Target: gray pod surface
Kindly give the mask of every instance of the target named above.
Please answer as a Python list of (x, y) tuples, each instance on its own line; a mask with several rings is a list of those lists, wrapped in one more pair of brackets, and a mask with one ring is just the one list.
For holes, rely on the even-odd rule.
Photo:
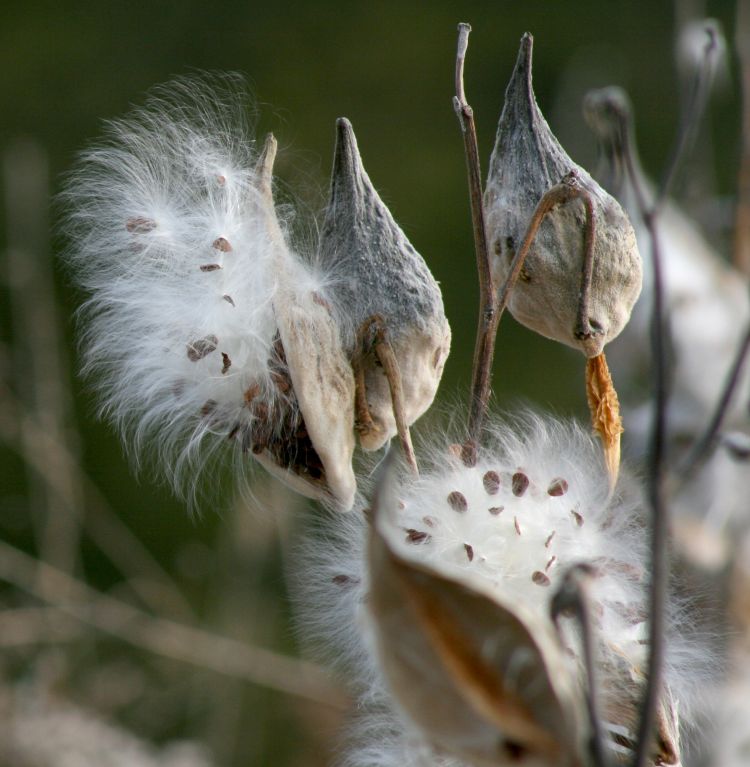
[(337, 135), (329, 202), (325, 212), (320, 241), (320, 260), (332, 279), (330, 292), (340, 319), (343, 340), (355, 365), (363, 368), (367, 403), (372, 422), (368, 428), (359, 423), (357, 430), (364, 449), (377, 449), (396, 433), (389, 386), (382, 368), (372, 353), (362, 346), (360, 332), (372, 318), (377, 317), (384, 327), (397, 360), (402, 381), (406, 420), (410, 425), (429, 407), (434, 398), (450, 348), (451, 333), (444, 311), (440, 289), (421, 255), (415, 250), (380, 198), (364, 169), (351, 123), (344, 117), (337, 120)]
[(514, 317), (530, 329), (581, 351), (589, 358), (600, 354), (605, 344), (615, 338), (626, 324), (641, 289), (642, 266), (632, 225), (619, 203), (593, 180), (589, 174), (568, 156), (550, 129), (536, 102), (532, 86), (532, 37), (527, 33), (522, 37), (517, 61), (507, 89), (489, 169), (484, 198), (489, 245), (494, 254), (493, 267), (499, 282), (504, 282), (516, 252), (520, 249), (536, 206), (545, 193), (572, 173), (579, 187), (591, 201), (594, 221), (593, 266), (590, 286), (588, 320), (591, 333), (581, 334), (577, 325), (584, 263), (584, 245), (587, 215), (583, 201), (579, 198), (557, 206), (545, 216), (526, 259), (521, 275), (511, 294), (508, 306)]

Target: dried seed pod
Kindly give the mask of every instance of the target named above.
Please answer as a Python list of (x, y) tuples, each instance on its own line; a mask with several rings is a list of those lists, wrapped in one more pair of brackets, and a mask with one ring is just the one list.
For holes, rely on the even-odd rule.
[(515, 255), (520, 249), (539, 201), (551, 188), (562, 183), (555, 203), (541, 222), (508, 305), (514, 317), (532, 330), (582, 351), (588, 357), (596, 356), (623, 329), (641, 289), (642, 267), (632, 225), (617, 201), (601, 188), (588, 173), (570, 159), (552, 133), (536, 103), (532, 87), (532, 38), (528, 33), (522, 38), (516, 65), (507, 88), (485, 191), (488, 237), (495, 254), (494, 268), (500, 281), (505, 280)]
[(362, 447), (375, 450), (397, 432), (388, 380), (372, 349), (372, 339), (358, 332), (377, 316), (383, 323), (396, 358), (402, 382), (405, 420), (410, 425), (428, 408), (434, 397), (449, 350), (451, 333), (444, 312), (441, 293), (425, 262), (412, 246), (375, 190), (362, 164), (352, 127), (347, 119), (337, 120), (337, 136), (330, 197), (321, 234), (320, 251), (321, 259), (334, 278), (332, 291), (340, 317), (349, 354), (358, 375), (358, 431)]
[[(543, 765), (575, 765), (583, 756), (585, 727), (581, 696), (573, 683), (564, 652), (548, 621), (541, 621), (515, 600), (508, 604), (497, 590), (467, 573), (461, 580), (440, 570), (440, 560), (434, 560), (429, 566), (395, 551), (389, 540), (383, 498), (377, 501), (368, 549), (370, 591), (368, 602), (381, 668), (399, 706), (431, 745), (467, 763), (480, 765), (501, 764), (497, 756), (507, 751)], [(471, 562), (475, 552), (465, 543), (466, 558)]]
[(344, 510), (352, 507), (357, 483), (351, 466), (354, 443), (354, 381), (351, 367), (344, 352), (338, 328), (326, 305), (310, 282), (309, 278), (291, 258), (275, 213), (271, 184), (271, 173), (276, 150), (276, 140), (269, 134), (259, 165), (261, 204), (265, 209), (267, 229), (276, 249), (278, 289), (273, 305), (279, 336), (279, 361), (288, 374), (289, 382), (284, 381), (284, 399), (298, 409), (300, 418), (287, 435), (283, 433), (254, 456), (270, 471), (291, 485), (299, 492), (313, 498), (333, 498)]

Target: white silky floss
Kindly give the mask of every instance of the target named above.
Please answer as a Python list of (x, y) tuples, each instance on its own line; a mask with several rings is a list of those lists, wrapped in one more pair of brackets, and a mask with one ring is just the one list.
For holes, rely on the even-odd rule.
[[(602, 697), (607, 742), (613, 753), (628, 757), (635, 730), (646, 656), (645, 535), (642, 500), (635, 484), (626, 475), (610, 498), (606, 471), (598, 445), (577, 426), (529, 415), (510, 425), (496, 425), (475, 466), (467, 467), (444, 446), (432, 452), (418, 479), (406, 478), (380, 495), (377, 526), (393, 554), (404, 562), (509, 605), (518, 605), (518, 613), (539, 641), (554, 634), (549, 606), (565, 572), (573, 565), (587, 562), (596, 570), (592, 585), (597, 685)], [(389, 630), (373, 607), (371, 575), (363, 564), (366, 526), (353, 517), (334, 520), (333, 532), (327, 529), (310, 554), (314, 576), (304, 589), (302, 625), (342, 670), (360, 697), (362, 720), (347, 765), (429, 764), (416, 756), (422, 749), (456, 764), (482, 764), (466, 757), (466, 752), (447, 751), (437, 732), (426, 732), (424, 722), (415, 722), (399, 701), (401, 684), (411, 688), (434, 685), (433, 696), (446, 695), (433, 669), (420, 674), (418, 657), (407, 679), (383, 681), (383, 643), (397, 642), (400, 657), (412, 657), (410, 632), (418, 630), (406, 623)], [(556, 676), (582, 696), (584, 674), (577, 628), (572, 618), (561, 618), (561, 650), (547, 656)], [(672, 760), (679, 752), (675, 698), (666, 693), (659, 711), (662, 755)], [(485, 636), (488, 649), (502, 640), (502, 611), (498, 611), (498, 636)], [(680, 671), (674, 664), (668, 672), (668, 684), (681, 690)], [(381, 726), (366, 723), (366, 712), (379, 713)], [(371, 758), (380, 749), (381, 761)]]
[[(279, 221), (271, 194), (270, 168), (262, 168), (263, 157), (248, 134), (240, 85), (230, 78), (177, 80), (156, 90), (145, 107), (107, 125), (107, 141), (86, 152), (64, 195), (71, 211), (67, 227), (73, 241), (68, 256), (80, 284), (92, 294), (84, 308), (86, 323), (81, 344), (86, 366), (101, 391), (102, 411), (118, 425), (135, 459), (142, 464), (147, 449), (157, 452), (158, 463), (177, 488), (193, 489), (203, 461), (230, 438), (301, 492), (320, 498), (332, 494), (344, 508), (350, 506), (356, 485), (351, 467), (353, 404), (336, 401), (331, 418), (342, 435), (339, 454), (322, 456), (321, 477), (311, 474), (298, 457), (312, 454), (303, 417), (312, 431), (320, 414), (311, 410), (330, 391), (342, 392), (339, 398), (353, 399), (351, 373), (325, 295), (324, 278), (289, 248), (285, 221)], [(305, 370), (292, 370), (286, 358), (299, 358), (298, 345), (312, 333), (319, 343), (304, 347), (313, 364), (338, 377), (330, 387), (315, 382), (320, 395), (311, 397)], [(303, 391), (291, 391), (290, 377)]]

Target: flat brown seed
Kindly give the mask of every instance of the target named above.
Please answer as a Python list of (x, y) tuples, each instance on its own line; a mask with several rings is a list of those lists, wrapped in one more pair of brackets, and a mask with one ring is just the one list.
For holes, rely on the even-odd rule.
[(536, 584), (542, 586), (550, 586), (551, 582), (550, 578), (546, 574), (542, 572), (537, 570), (532, 575), (532, 581)]
[(230, 295), (226, 294), (221, 297), (232, 306), (234, 307), (235, 303)]
[(216, 238), (212, 244), (213, 248), (225, 253), (232, 251), (232, 246), (224, 236)]
[(435, 527), (437, 523), (437, 520), (433, 517), (428, 515), (423, 517), (423, 522), (429, 527)]
[(496, 506), (494, 507), (490, 507), (488, 510), (490, 514), (494, 516), (498, 516), (503, 510), (504, 512), (504, 506)]
[(209, 399), (205, 402), (201, 408), (200, 413), (202, 417), (206, 417), (212, 414), (215, 410), (217, 406), (217, 401)]
[(466, 543), (464, 543), (464, 548), (466, 552), (469, 562), (473, 561), (474, 557), (474, 552), (473, 548), (470, 544)]
[(256, 397), (260, 394), (261, 388), (259, 384), (255, 383), (245, 390), (243, 397), (246, 405), (250, 405)]
[(406, 529), (407, 537), (408, 542), (417, 544), (420, 543), (425, 543), (429, 541), (431, 537), (428, 533), (414, 529)]
[(564, 495), (568, 489), (568, 482), (563, 478), (554, 478), (548, 487), (547, 492), (550, 496), (556, 497)]
[(463, 513), (468, 510), (468, 503), (465, 496), (459, 491), (452, 491), (447, 497), (448, 504), (455, 512)]
[(520, 536), (522, 533), (520, 525), (518, 521), (517, 517), (514, 516), (514, 526), (516, 533)]
[(549, 548), (550, 544), (552, 540), (555, 536), (556, 532), (554, 529), (549, 535), (545, 541), (545, 545), (544, 543), (545, 548)]
[(497, 494), (500, 488), (501, 480), (499, 475), (496, 471), (490, 470), (485, 473), (483, 477), (483, 485), (486, 492), (490, 495)]
[(338, 574), (332, 577), (332, 582), (335, 584), (344, 586), (345, 585), (355, 584), (359, 582), (359, 579), (345, 574)]
[(202, 272), (211, 272), (222, 269), (221, 265), (214, 263), (210, 263), (208, 264), (204, 264), (199, 267)]
[(514, 474), (512, 478), (512, 491), (515, 496), (520, 497), (524, 495), (529, 485), (529, 479), (524, 473), (519, 471)]
[(584, 523), (584, 519), (582, 515), (574, 509), (571, 509), (571, 513), (578, 527), (581, 527)]
[(545, 572), (549, 571), (552, 565), (556, 562), (557, 558), (554, 554), (548, 561), (545, 567)]
[(288, 392), (291, 387), (290, 379), (285, 375), (277, 371), (271, 371), (271, 378), (275, 385), (278, 390), (282, 393)]
[(223, 375), (227, 373), (232, 364), (230, 357), (227, 353), (221, 352), (222, 360), (222, 368), (221, 373)]
[(187, 355), (189, 360), (193, 362), (197, 362), (216, 350), (218, 343), (218, 338), (212, 334), (200, 339), (194, 341), (187, 345)]
[(222, 188), (226, 183), (226, 177), (223, 175), (218, 175), (216, 180), (218, 185)]
[(126, 228), (128, 232), (140, 234), (152, 231), (157, 227), (157, 223), (155, 220), (144, 217), (132, 217), (127, 219)]

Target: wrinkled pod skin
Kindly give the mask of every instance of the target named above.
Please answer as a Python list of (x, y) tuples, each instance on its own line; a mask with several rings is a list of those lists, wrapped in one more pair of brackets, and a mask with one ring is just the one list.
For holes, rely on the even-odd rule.
[(642, 266), (632, 225), (618, 202), (598, 185), (584, 169), (574, 163), (553, 135), (536, 102), (532, 86), (532, 36), (526, 33), (522, 38), (516, 64), (507, 88), (485, 190), (488, 236), (498, 283), (503, 284), (516, 253), (520, 248), (536, 206), (547, 191), (565, 178), (574, 178), (582, 193), (591, 200), (594, 221), (593, 266), (589, 295), (588, 332), (582, 333), (578, 325), (587, 213), (580, 196), (557, 206), (544, 218), (507, 304), (515, 319), (538, 333), (580, 350), (589, 358), (600, 354), (606, 344), (618, 335), (626, 323), (641, 289)]
[(433, 401), (450, 347), (451, 332), (445, 316), (440, 289), (423, 259), (412, 246), (375, 190), (363, 166), (352, 127), (348, 120), (341, 118), (337, 121), (337, 136), (329, 201), (322, 228), (320, 247), (321, 262), (333, 276), (331, 291), (341, 318), (344, 339), (353, 365), (363, 371), (367, 404), (372, 424), (357, 423), (360, 445), (367, 450), (376, 450), (397, 433), (388, 381), (368, 342), (370, 334), (360, 332), (373, 317), (379, 317), (396, 357), (402, 381), (406, 422), (411, 424), (424, 413)]
[(282, 436), (253, 447), (252, 454), (269, 472), (306, 497), (331, 503), (344, 512), (352, 507), (356, 490), (356, 480), (352, 466), (354, 443), (354, 384), (351, 368), (344, 352), (337, 324), (327, 301), (315, 291), (306, 290), (295, 268), (275, 211), (272, 189), (272, 168), (276, 152), (276, 141), (270, 134), (258, 163), (260, 202), (265, 214), (265, 221), (269, 236), (275, 247), (277, 276), (279, 288), (274, 304), (274, 314), (278, 330), (282, 369), (286, 369), (291, 387), (287, 397), (295, 401), (302, 420), (285, 429)]

